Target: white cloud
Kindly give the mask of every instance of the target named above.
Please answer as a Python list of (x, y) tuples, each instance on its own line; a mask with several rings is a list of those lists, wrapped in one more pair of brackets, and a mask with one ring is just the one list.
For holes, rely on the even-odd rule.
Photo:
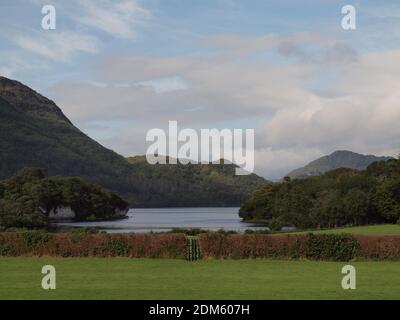
[(0, 76), (7, 77), (9, 78), (13, 76), (16, 71), (16, 69), (12, 67), (6, 66), (0, 66)]
[(79, 52), (92, 53), (97, 53), (99, 49), (99, 43), (97, 39), (93, 37), (75, 32), (66, 32), (50, 31), (52, 32), (41, 33), (33, 37), (31, 36), (17, 36), (13, 39), (17, 45), (23, 49), (56, 61), (67, 61), (73, 57), (73, 55)]
[[(316, 55), (330, 61), (326, 66), (319, 59), (276, 64), (272, 61), (264, 60), (257, 61), (225, 55), (208, 58), (180, 57), (171, 58), (138, 56), (134, 55), (113, 56), (102, 62), (101, 83), (137, 83), (176, 76), (190, 84), (187, 88), (174, 91), (158, 92), (151, 87), (135, 86), (117, 87), (110, 85), (104, 88), (81, 84), (61, 83), (55, 89), (55, 98), (71, 118), (82, 123), (95, 119), (112, 119), (116, 121), (129, 120), (141, 123), (134, 128), (134, 137), (125, 138), (131, 124), (124, 127), (113, 137), (107, 140), (108, 145), (128, 155), (141, 149), (144, 154), (143, 144), (146, 131), (155, 127), (163, 127), (170, 120), (178, 120), (180, 127), (207, 128), (219, 123), (248, 128), (256, 126), (256, 171), (268, 177), (276, 178), (309, 161), (338, 149), (348, 149), (356, 152), (394, 155), (400, 144), (400, 109), (397, 104), (400, 99), (400, 51), (383, 52), (370, 54), (357, 54), (348, 46), (333, 49), (337, 42), (328, 41), (320, 46)], [(326, 75), (333, 69), (336, 77), (329, 85), (330, 95), (320, 96), (317, 80), (326, 80)], [(310, 79), (317, 83), (317, 89), (309, 85)], [(280, 41), (270, 49), (278, 49)]]
[(155, 92), (160, 94), (161, 93), (172, 92), (172, 91), (188, 89), (189, 88), (189, 84), (181, 78), (179, 77), (168, 77), (166, 78), (162, 78), (154, 80), (139, 82), (137, 85), (148, 87), (152, 87)]
[[(50, 1), (56, 8), (57, 12), (62, 12), (67, 20), (73, 24), (70, 27), (60, 24), (57, 30), (45, 32), (39, 32), (29, 35), (13, 35), (10, 39), (21, 48), (28, 51), (56, 61), (67, 61), (74, 57), (77, 53), (89, 53), (93, 54), (98, 53), (102, 43), (97, 35), (92, 31), (99, 30), (116, 38), (129, 39), (135, 39), (137, 34), (136, 30), (138, 26), (142, 25), (144, 21), (150, 17), (150, 13), (141, 6), (137, 0), (89, 0), (81, 1), (75, 0), (67, 4), (63, 1), (57, 0)], [(46, 0), (30, 0), (34, 4), (40, 6), (47, 4)], [(57, 15), (59, 20), (61, 15)]]
[(231, 55), (247, 55), (247, 54), (271, 51), (286, 58), (294, 58), (301, 62), (326, 64), (337, 63), (351, 63), (357, 60), (357, 53), (353, 50), (351, 46), (334, 38), (317, 33), (305, 32), (299, 32), (286, 35), (270, 34), (257, 37), (246, 37), (235, 35), (227, 35), (210, 37), (205, 41), (210, 45), (215, 46), (224, 50)]
[(284, 148), (280, 149), (266, 148), (256, 150), (255, 157), (256, 174), (257, 173), (270, 179), (279, 179), (283, 177), (293, 169), (301, 167), (317, 158), (327, 154), (326, 152), (317, 148), (302, 148)]
[(40, 59), (29, 59), (22, 53), (18, 50), (5, 50), (0, 53), (0, 75), (10, 78), (15, 78), (19, 76), (25, 72), (31, 72), (37, 74), (46, 69), (49, 65), (39, 58)]
[(136, 27), (149, 17), (149, 12), (139, 5), (138, 1), (134, 0), (88, 0), (84, 1), (78, 1), (77, 3), (83, 10), (83, 14), (77, 15), (74, 18), (80, 23), (92, 28), (98, 29), (115, 37), (127, 39), (134, 39), (136, 36)]

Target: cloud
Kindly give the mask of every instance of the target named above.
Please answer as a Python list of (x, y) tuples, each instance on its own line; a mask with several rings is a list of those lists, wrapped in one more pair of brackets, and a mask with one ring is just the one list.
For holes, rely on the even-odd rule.
[[(75, 119), (84, 120), (101, 117), (107, 117), (123, 119), (127, 117), (148, 117), (154, 121), (158, 119), (163, 121), (170, 118), (185, 122), (189, 124), (211, 121), (224, 121), (250, 117), (273, 111), (282, 104), (292, 105), (309, 94), (300, 87), (299, 81), (309, 70), (300, 66), (275, 66), (271, 64), (259, 63), (248, 63), (241, 65), (231, 61), (185, 58), (176, 59), (127, 56), (115, 56), (106, 60), (103, 66), (105, 77), (100, 80), (109, 84), (108, 88), (99, 88), (91, 85), (79, 83), (63, 83), (55, 87), (57, 98), (65, 107)], [(189, 86), (181, 86), (179, 90), (158, 91), (150, 86), (136, 85), (148, 81), (159, 82), (166, 78), (175, 79), (177, 77)], [(292, 88), (291, 95), (281, 95), (288, 86)], [(130, 86), (113, 85), (127, 82)], [(172, 81), (172, 85), (176, 85), (176, 81)]]
[[(326, 98), (316, 96), (309, 100), (302, 100), (298, 106), (281, 108), (269, 119), (263, 122), (258, 131), (262, 138), (258, 141), (259, 147), (269, 146), (274, 152), (294, 150), (312, 150), (312, 154), (318, 149), (321, 155), (326, 154), (338, 149), (347, 149), (359, 152), (395, 156), (400, 148), (400, 128), (396, 124), (400, 119), (400, 109), (398, 105), (400, 98), (399, 72), (400, 64), (400, 50), (390, 52), (362, 54), (359, 62), (344, 70), (336, 86), (337, 91), (344, 93), (338, 97)], [(276, 167), (282, 158), (276, 158)]]
[(75, 1), (83, 11), (83, 14), (76, 15), (75, 20), (88, 27), (98, 29), (117, 38), (130, 39), (134, 39), (136, 36), (136, 27), (149, 17), (150, 13), (139, 5), (138, 1), (132, 0), (88, 0), (84, 1)]
[(15, 78), (19, 77), (22, 73), (31, 73), (39, 74), (48, 68), (48, 63), (44, 63), (43, 59), (31, 59), (27, 58), (26, 54), (24, 54), (19, 50), (11, 49), (9, 50), (5, 50), (0, 53), (0, 75), (10, 78)]
[[(147, 129), (166, 127), (168, 120), (177, 120), (180, 128), (210, 128), (215, 127), (256, 128), (256, 172), (270, 178), (279, 178), (296, 167), (305, 165), (309, 161), (339, 149), (349, 149), (356, 152), (395, 155), (400, 144), (400, 109), (397, 104), (400, 99), (400, 50), (371, 53), (357, 53), (349, 45), (315, 36), (301, 36), (319, 43), (318, 50), (312, 60), (299, 59), (291, 60), (292, 55), (300, 56), (293, 48), (287, 47), (279, 64), (269, 59), (254, 60), (245, 55), (240, 57), (224, 53), (207, 58), (179, 56), (173, 58), (132, 55), (115, 55), (101, 61), (98, 81), (107, 85), (102, 87), (80, 83), (59, 83), (54, 89), (54, 97), (69, 117), (83, 126), (91, 121), (108, 119), (122, 124), (115, 136), (103, 140), (108, 145), (127, 155), (145, 152), (144, 141)], [(136, 85), (143, 82), (162, 83), (167, 79), (178, 79), (187, 85), (174, 90), (172, 85), (169, 90), (160, 91), (154, 86)], [(294, 35), (281, 38), (266, 35), (265, 39), (274, 39), (269, 49), (276, 50), (290, 38), (302, 49), (305, 45)], [(324, 85), (329, 94), (320, 95), (321, 82), (329, 82)], [(257, 43), (252, 43), (253, 50), (258, 47)], [(335, 77), (328, 77), (331, 72)]]
[(16, 69), (12, 67), (6, 66), (0, 66), (0, 75), (4, 77), (8, 77), (9, 78), (13, 76), (16, 71)]
[(215, 46), (224, 50), (233, 55), (245, 55), (262, 52), (273, 52), (283, 57), (296, 59), (301, 62), (326, 64), (339, 63), (351, 63), (357, 60), (357, 53), (351, 46), (334, 38), (317, 33), (309, 32), (298, 32), (285, 35), (272, 34), (256, 37), (246, 37), (235, 35), (226, 35), (207, 38), (206, 42), (210, 45)]
[[(93, 30), (101, 31), (114, 37), (118, 38), (131, 40), (136, 38), (136, 28), (149, 18), (150, 13), (141, 6), (137, 0), (91, 0), (79, 1), (75, 0), (67, 4), (64, 2), (55, 0), (50, 2), (56, 7), (57, 12), (62, 12), (67, 24), (58, 24), (57, 30), (44, 32), (36, 32), (30, 35), (14, 34), (8, 38), (19, 47), (27, 51), (55, 61), (67, 62), (79, 53), (87, 53), (94, 54), (98, 53), (102, 44), (100, 38)], [(40, 6), (47, 4), (46, 0), (30, 0), (34, 4)], [(61, 15), (56, 15), (59, 20)]]
[(292, 148), (288, 149), (284, 148), (280, 149), (267, 148), (257, 149), (255, 153), (255, 162), (256, 172), (270, 179), (280, 179), (290, 172), (293, 169), (301, 167), (310, 162), (326, 154), (321, 150), (317, 148), (303, 148), (300, 147), (296, 148)]
[(77, 53), (81, 52), (88, 53), (97, 53), (99, 50), (99, 41), (94, 37), (76, 32), (66, 32), (50, 31), (52, 32), (41, 33), (34, 36), (25, 36), (21, 35), (14, 38), (15, 43), (21, 48), (52, 60), (57, 61), (68, 61)]

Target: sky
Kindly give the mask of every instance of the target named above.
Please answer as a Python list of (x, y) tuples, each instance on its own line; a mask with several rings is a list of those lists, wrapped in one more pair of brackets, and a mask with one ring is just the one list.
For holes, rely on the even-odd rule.
[[(400, 2), (394, 1), (281, 0), (277, 1), (253, 0), (50, 0), (0, 0), (0, 75), (20, 81), (53, 100), (78, 128), (105, 146), (125, 156), (144, 154), (150, 144), (144, 139), (151, 128), (167, 128), (169, 120), (176, 120), (180, 129), (222, 128), (255, 129), (255, 172), (269, 179), (276, 179), (318, 157), (340, 150), (351, 150), (359, 153), (395, 156), (399, 154), (400, 130)], [(41, 26), (43, 5), (56, 7), (56, 30), (44, 30)], [(343, 5), (353, 5), (356, 10), (356, 30), (342, 29)]]

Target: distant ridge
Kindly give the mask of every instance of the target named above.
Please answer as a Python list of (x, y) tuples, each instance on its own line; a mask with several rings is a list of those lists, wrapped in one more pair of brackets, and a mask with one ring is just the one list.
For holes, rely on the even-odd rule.
[(363, 170), (367, 168), (371, 163), (379, 161), (386, 161), (394, 158), (385, 156), (365, 155), (349, 151), (344, 150), (334, 151), (331, 155), (324, 156), (311, 162), (305, 166), (298, 169), (294, 170), (287, 174), (291, 179), (299, 179), (306, 178), (312, 176), (317, 176), (329, 171), (340, 168), (349, 168), (359, 170)]

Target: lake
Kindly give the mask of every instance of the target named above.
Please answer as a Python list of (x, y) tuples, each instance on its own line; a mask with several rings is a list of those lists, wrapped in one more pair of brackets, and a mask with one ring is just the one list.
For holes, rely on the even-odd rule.
[(128, 212), (128, 216), (126, 219), (110, 221), (88, 222), (69, 222), (59, 223), (59, 225), (77, 227), (92, 227), (101, 229), (111, 233), (129, 233), (162, 232), (169, 231), (174, 228), (200, 228), (215, 231), (220, 229), (238, 231), (245, 231), (246, 229), (257, 230), (262, 230), (268, 228), (249, 222), (243, 222), (238, 214), (239, 208), (160, 208), (132, 209)]

